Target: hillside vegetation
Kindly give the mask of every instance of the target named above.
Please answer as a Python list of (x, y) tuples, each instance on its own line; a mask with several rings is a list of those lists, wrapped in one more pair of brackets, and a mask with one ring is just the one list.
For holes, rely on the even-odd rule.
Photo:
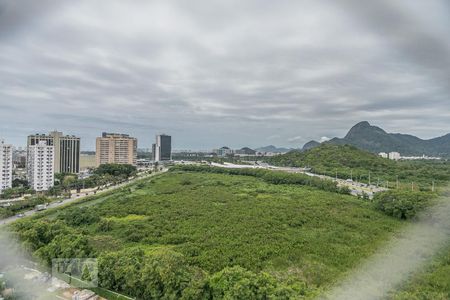
[(175, 171), (150, 180), (144, 180), (115, 192), (96, 196), (91, 200), (53, 212), (49, 211), (32, 219), (23, 219), (13, 224), (13, 229), (31, 252), (48, 264), (55, 257), (98, 257), (100, 270), (100, 285), (142, 299), (271, 299), (312, 298), (338, 280), (349, 270), (376, 251), (399, 227), (401, 222), (373, 209), (371, 204), (350, 196), (292, 184), (272, 184), (258, 177), (197, 172)]
[(375, 184), (379, 183), (384, 186), (395, 188), (398, 177), (400, 188), (411, 189), (412, 183), (416, 189), (429, 190), (432, 188), (432, 182), (441, 183), (450, 181), (450, 162), (446, 161), (395, 161), (379, 157), (378, 155), (362, 150), (350, 145), (336, 145), (325, 143), (320, 146), (304, 152), (294, 151), (281, 155), (272, 157), (267, 159), (269, 163), (280, 166), (305, 167), (310, 167), (314, 173), (325, 174), (334, 177), (337, 171), (337, 177), (344, 179), (351, 179), (368, 183), (370, 174), (371, 183)]

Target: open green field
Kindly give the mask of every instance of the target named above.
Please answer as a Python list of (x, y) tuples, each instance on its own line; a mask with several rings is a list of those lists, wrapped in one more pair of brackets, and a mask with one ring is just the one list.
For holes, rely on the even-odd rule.
[[(255, 177), (177, 171), (149, 180), (140, 182), (105, 196), (99, 196), (89, 201), (29, 220), (22, 220), (15, 224), (14, 229), (36, 255), (48, 263), (50, 257), (87, 256), (100, 258), (100, 282), (102, 286), (133, 296), (146, 298), (145, 294), (133, 294), (137, 286), (148, 284), (145, 278), (134, 278), (141, 273), (159, 274), (157, 287), (161, 288), (161, 293), (168, 293), (163, 274), (168, 272), (174, 276), (170, 282), (177, 281), (169, 292), (178, 297), (185, 295), (184, 290), (189, 290), (191, 300), (201, 294), (206, 298), (219, 298), (243, 292), (232, 280), (247, 282), (253, 280), (258, 283), (247, 295), (269, 295), (268, 291), (261, 291), (261, 287), (272, 290), (276, 298), (291, 298), (299, 293), (310, 298), (337, 281), (348, 271), (374, 252), (401, 226), (402, 222), (376, 211), (371, 204), (351, 196), (323, 191), (310, 187), (291, 185), (274, 185)], [(136, 260), (144, 263), (149, 260), (152, 266), (166, 264), (177, 266), (176, 270), (184, 269), (187, 274), (179, 274), (173, 269), (165, 270), (128, 265)], [(119, 276), (125, 272), (136, 274), (132, 279)]]

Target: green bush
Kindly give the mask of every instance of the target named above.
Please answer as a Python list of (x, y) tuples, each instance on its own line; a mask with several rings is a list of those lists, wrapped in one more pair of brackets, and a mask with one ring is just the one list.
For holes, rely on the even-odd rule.
[(95, 169), (94, 173), (98, 175), (103, 175), (120, 176), (122, 175), (126, 177), (130, 177), (136, 175), (137, 171), (136, 167), (131, 165), (123, 164), (102, 164), (96, 169)]
[(390, 216), (400, 219), (409, 219), (417, 215), (418, 212), (428, 205), (429, 201), (432, 196), (431, 194), (422, 192), (407, 191), (397, 190), (391, 190), (386, 192), (378, 193), (375, 195), (373, 200), (375, 204), (377, 209), (381, 211)]
[(98, 215), (87, 207), (72, 207), (74, 208), (69, 208), (61, 212), (58, 216), (59, 220), (63, 220), (69, 225), (74, 226), (89, 225), (98, 222), (100, 219)]

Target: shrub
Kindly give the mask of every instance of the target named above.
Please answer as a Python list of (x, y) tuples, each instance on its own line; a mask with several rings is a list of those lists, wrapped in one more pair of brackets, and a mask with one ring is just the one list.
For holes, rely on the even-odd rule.
[(92, 210), (86, 207), (75, 207), (73, 208), (69, 208), (63, 211), (58, 217), (60, 220), (64, 220), (68, 225), (74, 226), (89, 225), (98, 222), (100, 219), (98, 215)]
[(430, 198), (432, 195), (428, 193), (420, 192), (391, 190), (386, 192), (378, 193), (375, 195), (373, 200), (375, 204), (377, 209), (381, 211), (390, 216), (400, 219), (409, 219), (413, 217), (429, 203)]

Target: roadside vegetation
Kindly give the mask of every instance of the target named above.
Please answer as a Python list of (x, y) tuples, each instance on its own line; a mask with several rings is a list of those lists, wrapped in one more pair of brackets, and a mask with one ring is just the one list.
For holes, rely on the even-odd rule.
[(109, 164), (104, 164), (93, 170), (93, 175), (79, 180), (76, 175), (63, 173), (55, 175), (55, 186), (47, 192), (48, 194), (54, 196), (62, 195), (69, 192), (71, 190), (78, 190), (86, 188), (93, 188), (110, 184), (115, 184), (126, 181), (130, 177), (137, 175), (137, 168), (131, 165)]
[(403, 223), (374, 209), (372, 204), (351, 196), (323, 190), (313, 186), (287, 183), (275, 184), (262, 177), (175, 170), (150, 180), (141, 181), (111, 193), (92, 197), (91, 201), (18, 221), (10, 227), (35, 257), (49, 264), (53, 257), (98, 257), (100, 265), (100, 286), (142, 299), (182, 298), (187, 299), (273, 299), (312, 298), (341, 278), (347, 271), (375, 252)]
[(4, 200), (23, 196), (23, 200), (6, 203), (2, 203), (0, 207), (0, 219), (10, 217), (28, 210), (33, 209), (36, 205), (49, 203), (57, 200), (61, 197), (69, 198), (74, 189), (78, 192), (82, 189), (89, 188), (100, 188), (101, 186), (114, 185), (125, 181), (129, 178), (135, 176), (137, 173), (136, 167), (129, 165), (109, 164), (105, 164), (94, 170), (90, 177), (78, 180), (77, 175), (63, 173), (55, 174), (55, 185), (47, 191), (38, 193), (28, 187), (26, 182), (22, 182), (22, 185), (4, 191), (1, 196)]
[(25, 200), (8, 204), (3, 204), (4, 206), (0, 208), (0, 219), (10, 217), (25, 211), (28, 210), (33, 209), (36, 205), (48, 203), (50, 200), (49, 198), (42, 196), (34, 196)]

